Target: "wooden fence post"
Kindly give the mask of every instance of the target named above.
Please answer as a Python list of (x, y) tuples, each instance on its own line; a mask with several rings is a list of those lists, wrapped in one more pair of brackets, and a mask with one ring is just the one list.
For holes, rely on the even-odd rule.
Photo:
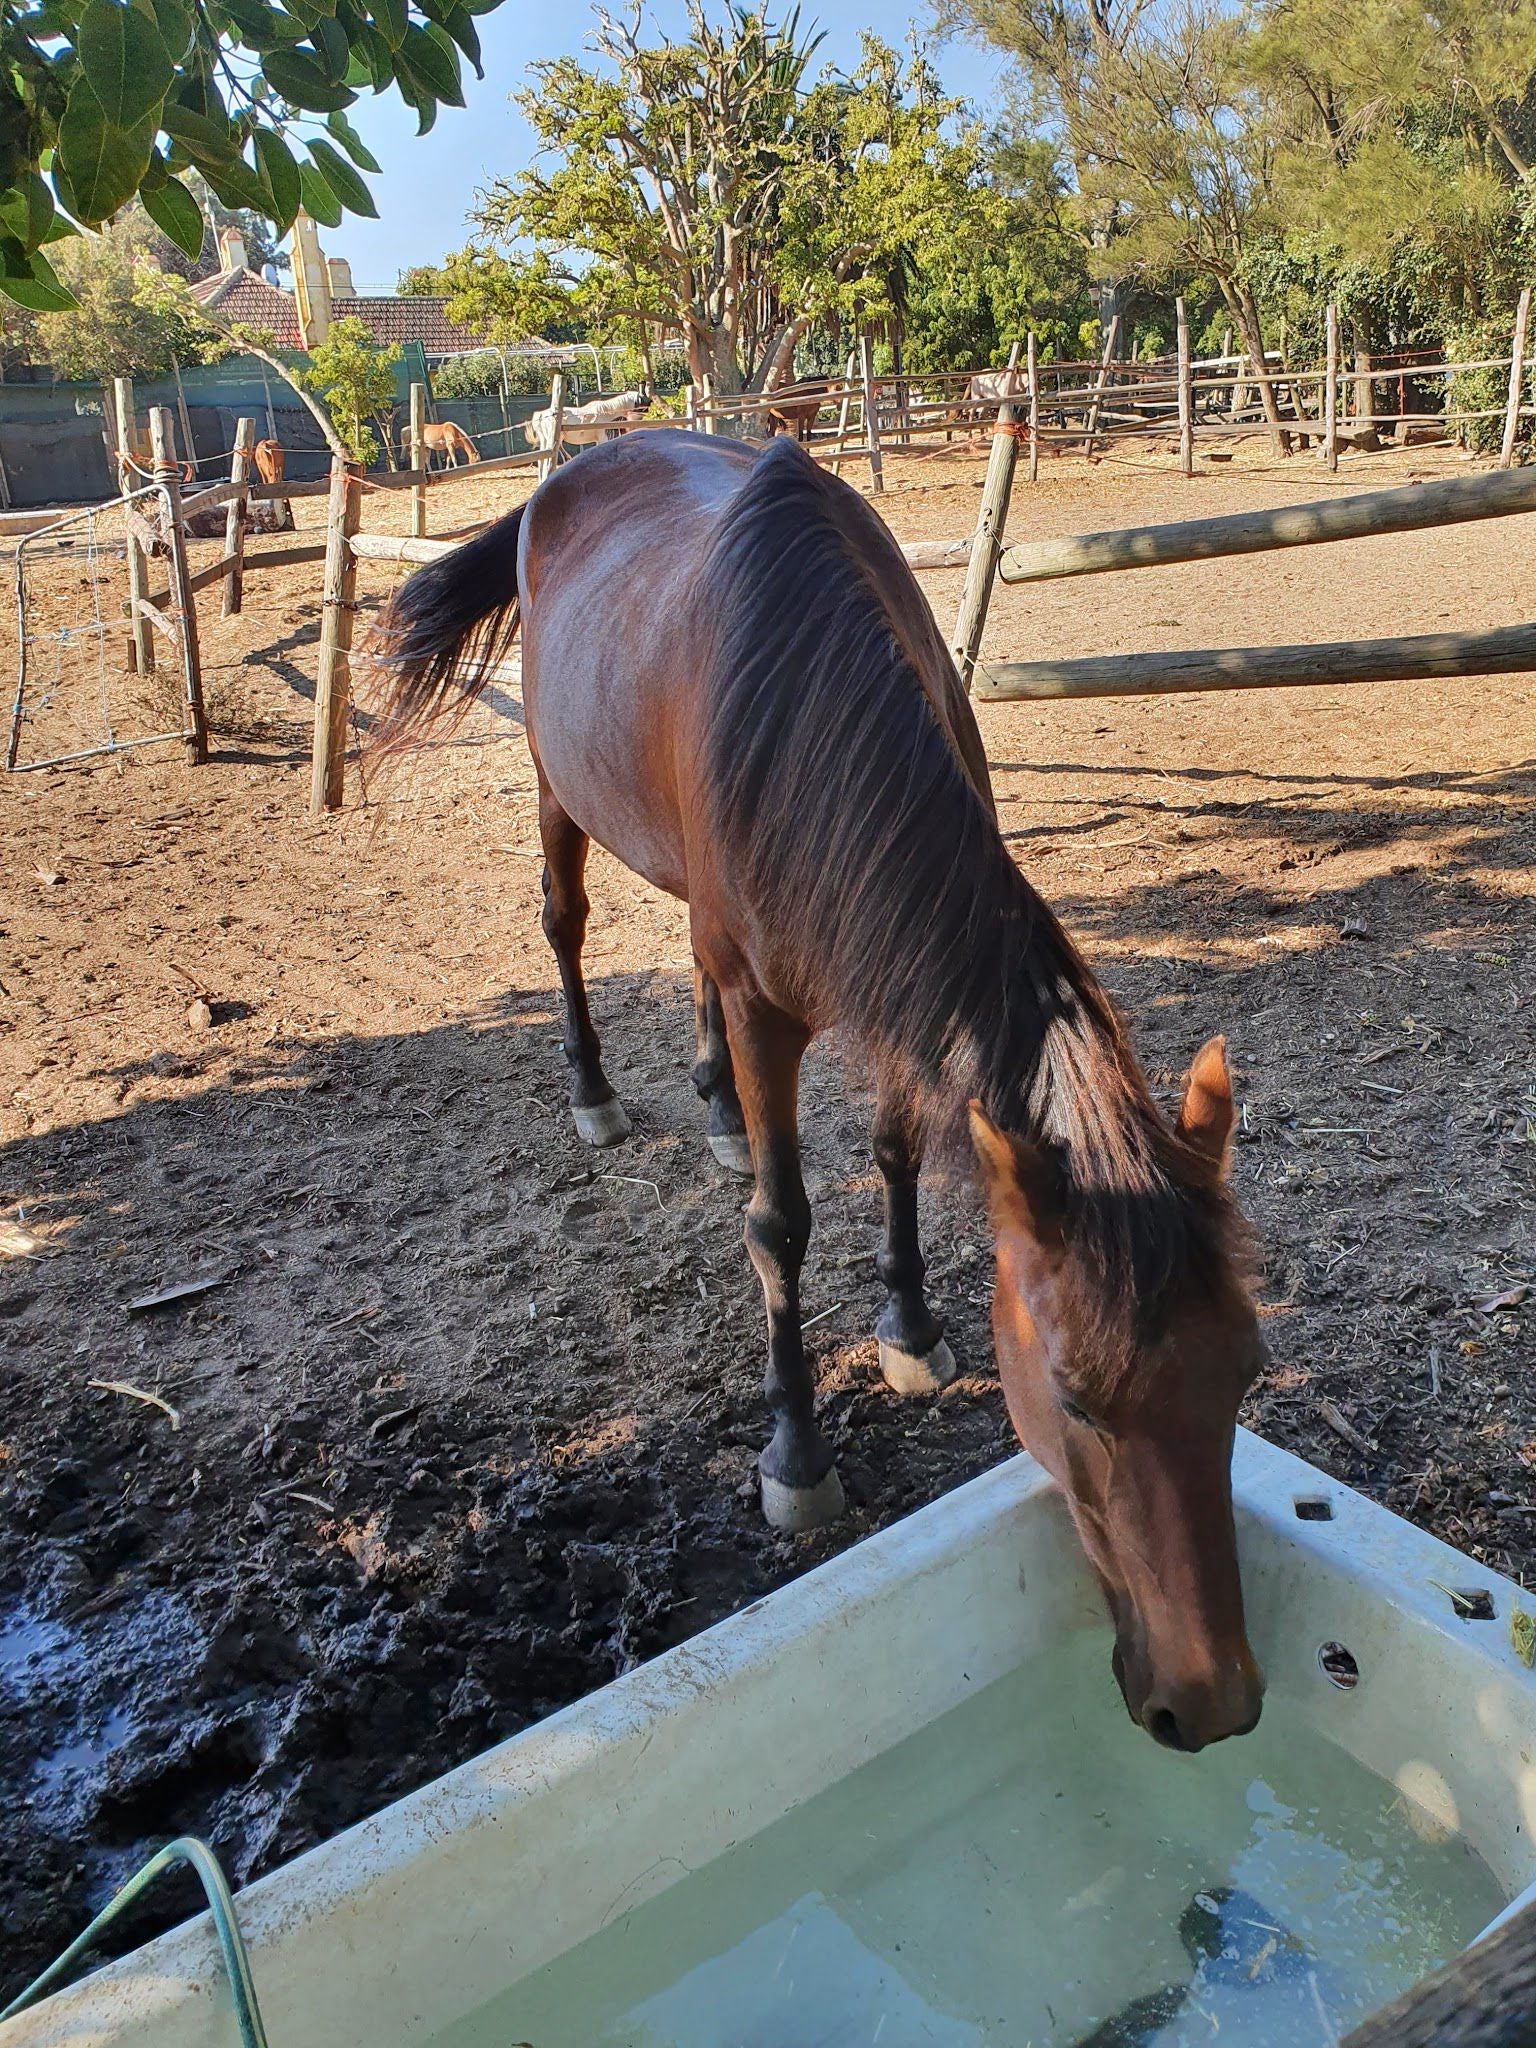
[(1029, 481), (1033, 484), (1038, 481), (1039, 465), (1039, 420), (1040, 402), (1037, 339), (1032, 329), (1027, 336), (1028, 427), (1029, 431)]
[(860, 346), (864, 423), (867, 440), (873, 492), (877, 494), (883, 493), (883, 468), (878, 418), (878, 408), (872, 364), (872, 344), (867, 330), (861, 338)]
[(170, 413), (166, 407), (154, 407), (150, 413), (151, 443), (155, 480), (161, 492), (169, 558), (170, 606), (178, 621), (183, 664), (185, 709), (189, 729), (187, 741), (189, 759), (196, 764), (207, 761), (207, 730), (201, 680), (196, 605), (187, 565), (181, 497), (181, 474)]
[[(409, 466), (414, 470), (426, 471), (428, 456), (423, 437), (426, 420), (426, 386), (420, 382), (411, 382), (409, 397), (409, 421), (410, 441)], [(411, 487), (410, 531), (413, 537), (424, 537), (427, 533), (427, 484), (424, 479)]]
[[(242, 488), (238, 496), (231, 500), (226, 517), (225, 544), (226, 572), (221, 615), (227, 617), (239, 614), (242, 608), (244, 553), (249, 501), (247, 489)], [(231, 464), (231, 483), (248, 487), (255, 437), (255, 419), (243, 417), (238, 420)]]
[(1338, 466), (1338, 427), (1337, 410), (1339, 367), (1339, 325), (1336, 305), (1330, 302), (1326, 310), (1326, 357), (1323, 401), (1324, 452), (1329, 470), (1336, 473)]
[(857, 355), (850, 352), (846, 362), (844, 374), (844, 391), (840, 402), (837, 432), (839, 440), (839, 453), (834, 456), (831, 465), (833, 475), (840, 477), (842, 464), (841, 445), (849, 430), (853, 400), (852, 387), (857, 368)]
[[(141, 675), (153, 674), (155, 663), (152, 627), (137, 606), (148, 594), (147, 570), (143, 548), (127, 520), (126, 560), (131, 626), (131, 646), (135, 671)], [(139, 483), (129, 461), (133, 451), (135, 416), (132, 380), (118, 377), (113, 382), (116, 470), (120, 491), (125, 497)]]
[(998, 410), (975, 535), (972, 544), (951, 649), (964, 689), (971, 690), (1003, 540), (1019, 446), (1013, 430), (1016, 409), (1006, 400)]
[(1530, 288), (1526, 286), (1521, 292), (1515, 317), (1508, 394), (1500, 460), (1500, 467), (1508, 468), (1512, 465), (1524, 385), (1526, 342), (1530, 305)]
[(192, 467), (194, 484), (196, 479), (196, 458), (190, 420), (185, 393), (178, 361), (173, 357), (172, 368), (177, 402), (178, 416), (183, 442), (181, 452), (183, 460)]
[(1178, 413), (1180, 437), (1180, 462), (1182, 475), (1189, 477), (1193, 475), (1193, 389), (1189, 331), (1185, 301), (1181, 295), (1176, 301), (1178, 375)]
[(356, 561), (349, 540), (360, 524), (362, 468), (338, 456), (332, 462), (313, 741), (310, 813), (315, 816), (340, 807), (343, 797), (347, 719), (350, 701), (350, 652), (355, 611)]
[(541, 457), (538, 466), (538, 475), (541, 482), (549, 476), (558, 463), (563, 430), (564, 406), (564, 377), (558, 370), (552, 377), (547, 426), (548, 442), (548, 454)]
[(1084, 453), (1091, 454), (1096, 440), (1101, 407), (1110, 374), (1110, 369), (1120, 330), (1120, 315), (1117, 311), (1112, 317), (1105, 339), (1100, 370), (1095, 383), (1088, 419)]

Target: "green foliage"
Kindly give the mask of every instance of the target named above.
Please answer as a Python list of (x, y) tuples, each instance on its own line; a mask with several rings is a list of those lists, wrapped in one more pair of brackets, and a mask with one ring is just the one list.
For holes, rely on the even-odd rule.
[(51, 243), (107, 221), (138, 194), (159, 229), (191, 259), (200, 251), (198, 177), (223, 207), (253, 210), (286, 232), (302, 202), (319, 220), (338, 225), (344, 211), (373, 217), (376, 209), (363, 176), (380, 168), (345, 117), (361, 90), (396, 91), (415, 109), (421, 134), (433, 124), (439, 104), (462, 106), (461, 59), (480, 69), (474, 16), (498, 0), (420, 0), (416, 20), (409, 0), (221, 0), (9, 0), (0, 11), (0, 294), (39, 312), (62, 309), (70, 296), (49, 251)]
[[(1508, 368), (1501, 366), (1463, 370), (1449, 380), (1447, 410), (1455, 412), (1489, 411), (1494, 417), (1460, 422), (1455, 435), (1467, 448), (1486, 453), (1500, 449), (1508, 396)], [(1450, 329), (1446, 339), (1447, 350), (1459, 361), (1478, 364), (1511, 353), (1511, 327), (1508, 319), (1469, 322)], [(1532, 420), (1522, 419), (1517, 426), (1516, 445), (1527, 460), (1535, 438)], [(1528, 373), (1522, 404), (1528, 406), (1533, 402), (1532, 381)], [(1528, 356), (1533, 343), (1527, 338)]]
[(923, 264), (910, 281), (904, 321), (905, 361), (912, 370), (940, 370), (964, 364), (1002, 364), (1012, 345), (1033, 328), (1045, 359), (1079, 355), (1081, 329), (1091, 319), (1085, 253), (1066, 211), (1066, 194), (1054, 148), (1031, 140), (992, 154), (990, 164), (996, 219), (990, 233), (956, 235), (941, 262)]
[(1017, 82), (1008, 125), (1015, 139), (1059, 153), (1065, 191), (1063, 214), (1095, 275), (1113, 292), (1138, 352), (1169, 337), (1172, 293), (1189, 295), (1197, 349), (1214, 352), (1228, 327), (1248, 350), (1284, 338), (1292, 361), (1320, 360), (1326, 304), (1338, 306), (1348, 348), (1463, 347), (1476, 329), (1482, 353), (1508, 349), (1508, 313), (1536, 267), (1536, 6), (1521, 0), (1269, 0), (1195, 0), (1173, 7), (1132, 0), (942, 0), (946, 26), (983, 37), (1013, 57)]
[(172, 365), (216, 361), (228, 353), (228, 344), (194, 321), (166, 291), (167, 279), (147, 261), (154, 236), (148, 220), (130, 218), (101, 234), (77, 238), (60, 246), (57, 268), (72, 296), (69, 307), (38, 317), (32, 349), (62, 378), (106, 382), (117, 376), (154, 376), (168, 371)]
[(437, 365), (432, 374), (433, 390), (438, 398), (448, 399), (498, 395), (502, 389), (502, 359), (498, 351), (489, 350), (451, 358)]
[(366, 465), (377, 459), (380, 446), (369, 424), (392, 403), (395, 393), (394, 367), (403, 353), (396, 344), (384, 349), (374, 345), (363, 321), (350, 317), (334, 322), (326, 340), (312, 350), (308, 369), (299, 374), (302, 386), (322, 397), (338, 434), (352, 458)]
[(729, 0), (714, 15), (693, 0), (687, 35), (676, 42), (641, 42), (637, 23), (599, 15), (596, 65), (571, 56), (534, 66), (534, 84), (516, 98), (540, 145), (534, 168), (494, 181), (475, 213), (479, 237), (431, 274), (430, 289), (448, 293), (450, 315), (497, 341), (589, 339), (633, 345), (654, 388), (658, 334), (682, 334), (691, 378), (728, 393), (750, 380), (791, 375), (797, 351), (815, 335), (836, 355), (840, 335), (863, 323), (902, 329), (932, 280), (976, 268), (981, 251), (994, 251), (996, 279), (969, 288), (973, 320), (992, 321), (1003, 276), (1015, 275), (1014, 300), (1043, 269), (1035, 249), (1017, 266), (1002, 245), (1021, 228), (1021, 206), (987, 177), (982, 138), (918, 53), (907, 60), (871, 36), (852, 75), (808, 76), (815, 45), (793, 14), (777, 25)]

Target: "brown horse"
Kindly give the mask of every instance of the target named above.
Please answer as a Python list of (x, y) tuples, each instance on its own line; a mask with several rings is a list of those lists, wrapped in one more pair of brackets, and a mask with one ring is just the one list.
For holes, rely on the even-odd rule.
[(829, 379), (819, 378), (786, 385), (771, 394), (772, 401), (765, 414), (765, 430), (767, 435), (789, 434), (802, 443), (810, 442), (816, 421), (830, 388)]
[(480, 458), (476, 444), (466, 431), (452, 420), (424, 425), (421, 436), (423, 453), (429, 458), (432, 452), (442, 453), (446, 458), (447, 466), (457, 467), (461, 454), (469, 465), (478, 463)]
[(1116, 1623), (1115, 1666), (1129, 1709), (1158, 1740), (1188, 1750), (1253, 1725), (1263, 1688), (1245, 1637), (1229, 1481), (1236, 1411), (1262, 1355), (1224, 1173), (1234, 1109), (1221, 1040), (1200, 1051), (1172, 1127), (1156, 1108), (1108, 1001), (1059, 923), (1016, 868), (997, 829), (981, 737), (937, 627), (889, 532), (862, 500), (782, 438), (757, 455), (730, 440), (660, 430), (595, 449), (554, 474), (527, 503), (402, 586), (385, 621), (392, 744), (463, 708), (489, 678), (522, 621), (524, 713), (539, 786), (547, 931), (564, 985), (574, 1121), (588, 1143), (615, 1143), (630, 1127), (602, 1067), (581, 973), (589, 837), (691, 909), (700, 1090), (716, 1155), (754, 1171), (745, 1242), (766, 1296), (772, 1439), (760, 1458), (764, 1509), (778, 1528), (813, 1527), (842, 1505), (832, 1449), (817, 1422), (801, 1329), (799, 1278), (811, 1227), (796, 1135), (798, 1067), (813, 1034), (840, 1023), (871, 1049), (878, 1078), (873, 1150), (886, 1184), (879, 1361), (897, 1392), (933, 1390), (955, 1367), (924, 1293), (915, 1199), (925, 1131), (969, 1113), (997, 1247), (993, 1319), (1002, 1385), (1020, 1437), (1061, 1483)]

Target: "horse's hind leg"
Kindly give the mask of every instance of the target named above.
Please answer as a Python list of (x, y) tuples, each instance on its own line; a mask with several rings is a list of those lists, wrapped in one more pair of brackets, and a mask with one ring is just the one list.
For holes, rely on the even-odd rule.
[(753, 1176), (752, 1155), (735, 1081), (719, 991), (713, 979), (695, 957), (694, 968), (695, 1013), (697, 1057), (691, 1075), (695, 1089), (708, 1106), (707, 1141), (715, 1160), (729, 1171), (747, 1179)]
[(830, 1446), (815, 1420), (812, 1381), (801, 1334), (799, 1278), (810, 1235), (811, 1214), (801, 1175), (797, 1122), (798, 1072), (808, 1036), (802, 1024), (773, 1007), (757, 991), (725, 990), (723, 1006), (756, 1171), (754, 1192), (746, 1210), (745, 1242), (763, 1288), (768, 1324), (768, 1359), (764, 1388), (776, 1429), (759, 1460), (764, 1515), (774, 1527), (795, 1533), (820, 1526), (842, 1513), (843, 1495)]
[(600, 1064), (600, 1042), (593, 1026), (581, 969), (581, 953), (590, 905), (583, 883), (589, 840), (540, 781), (539, 829), (545, 857), (543, 928), (558, 962), (566, 1008), (566, 1029), (563, 1048), (572, 1070), (570, 1101), (577, 1134), (590, 1145), (607, 1147), (629, 1136), (631, 1124)]
[(876, 1263), (877, 1274), (887, 1288), (888, 1301), (877, 1322), (879, 1364), (887, 1384), (899, 1394), (935, 1393), (955, 1377), (956, 1365), (939, 1323), (929, 1308), (923, 1290), (925, 1271), (918, 1234), (918, 1187), (922, 1157), (921, 1138), (909, 1104), (894, 1083), (882, 1081), (878, 1093), (872, 1136), (874, 1154), (884, 1181), (884, 1238)]

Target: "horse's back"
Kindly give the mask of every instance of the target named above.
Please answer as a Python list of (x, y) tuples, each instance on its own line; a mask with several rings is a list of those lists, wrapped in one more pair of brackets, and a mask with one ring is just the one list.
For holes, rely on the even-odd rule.
[[(554, 473), (530, 501), (521, 536), (518, 581), (523, 600), (523, 688), (529, 738), (545, 781), (562, 806), (591, 836), (661, 888), (688, 896), (688, 841), (705, 806), (698, 741), (711, 722), (711, 648), (719, 622), (717, 596), (706, 582), (706, 564), (729, 511), (764, 453), (723, 437), (656, 429), (602, 445)], [(890, 625), (968, 775), (990, 803), (984, 747), (942, 638), (890, 531), (856, 492), (823, 476), (824, 508), (839, 528), (851, 575), (879, 591)]]

